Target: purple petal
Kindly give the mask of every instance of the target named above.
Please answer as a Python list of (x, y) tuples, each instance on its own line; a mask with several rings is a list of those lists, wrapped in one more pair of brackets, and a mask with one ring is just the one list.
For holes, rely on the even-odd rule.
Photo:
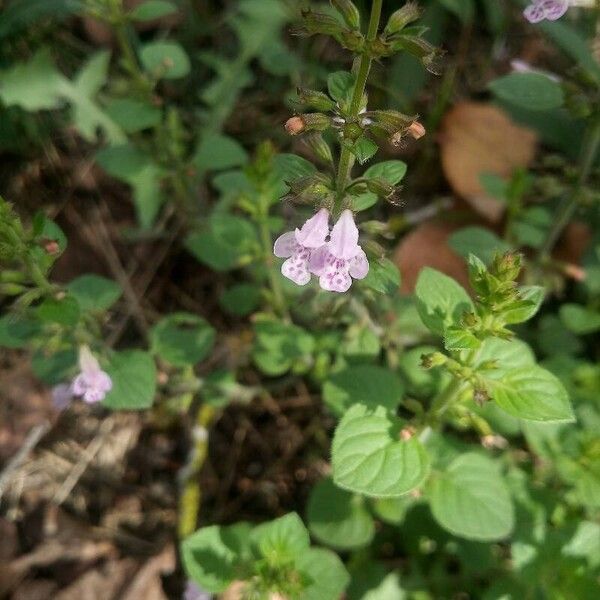
[(284, 262), (281, 269), (283, 275), (295, 283), (300, 286), (306, 285), (310, 280), (310, 273), (308, 269), (308, 261), (295, 255)]
[(352, 280), (346, 269), (333, 271), (329, 270), (319, 278), (319, 283), (322, 289), (333, 292), (344, 293), (351, 287)]
[(324, 245), (312, 251), (310, 256), (309, 263), (308, 267), (310, 272), (318, 276), (321, 275), (326, 266), (328, 257), (334, 258), (327, 249), (328, 248)]
[(195, 583), (189, 580), (186, 585), (186, 586), (182, 600), (209, 600), (213, 597), (208, 593), (203, 590)]
[(71, 388), (73, 395), (77, 396), (81, 396), (85, 393), (88, 388), (87, 378), (84, 373), (79, 373), (75, 378), (72, 383)]
[(100, 371), (100, 367), (98, 362), (94, 355), (91, 352), (88, 346), (81, 346), (79, 352), (79, 363), (80, 369), (82, 373), (92, 373)]
[(537, 4), (532, 4), (527, 7), (523, 12), (524, 17), (532, 24), (538, 23), (545, 19), (546, 15), (546, 12), (542, 6)]
[(86, 403), (91, 404), (99, 402), (103, 400), (106, 394), (102, 390), (94, 388), (90, 388), (83, 394), (82, 398)]
[(296, 229), (295, 234), (296, 241), (301, 245), (308, 248), (317, 248), (324, 244), (329, 231), (329, 213), (326, 209), (322, 208), (312, 217), (305, 222), (301, 229)]
[(361, 248), (359, 253), (353, 258), (349, 261), (349, 272), (352, 277), (356, 279), (362, 279), (366, 277), (369, 271), (369, 263), (365, 253)]
[(545, 10), (545, 17), (549, 20), (553, 21), (557, 20), (563, 16), (567, 11), (569, 7), (569, 0), (546, 0), (539, 5)]
[(354, 221), (351, 210), (344, 210), (339, 219), (332, 229), (330, 240), (328, 244), (329, 251), (337, 258), (346, 260), (352, 258), (357, 254), (359, 249), (358, 242), (359, 233)]
[(273, 251), (275, 256), (279, 258), (287, 258), (291, 256), (294, 252), (297, 246), (295, 235), (296, 234), (292, 231), (282, 234), (275, 242)]

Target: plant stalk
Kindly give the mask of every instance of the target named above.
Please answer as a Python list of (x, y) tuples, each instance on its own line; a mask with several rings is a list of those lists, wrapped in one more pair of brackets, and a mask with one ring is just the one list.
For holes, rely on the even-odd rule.
[[(364, 95), (366, 84), (370, 70), (372, 59), (369, 52), (369, 44), (376, 38), (380, 22), (383, 0), (373, 0), (366, 39), (366, 49), (361, 55), (355, 84), (351, 101), (349, 114), (347, 115), (348, 121), (354, 121), (358, 116), (363, 95)], [(354, 164), (354, 156), (346, 144), (342, 144), (336, 180), (336, 188), (337, 194), (334, 212), (339, 213), (345, 190)]]
[(580, 167), (579, 176), (575, 185), (572, 191), (563, 201), (555, 218), (552, 226), (547, 235), (544, 243), (538, 254), (540, 262), (545, 262), (549, 259), (551, 252), (563, 231), (571, 220), (577, 208), (580, 201), (581, 193), (588, 180), (597, 157), (600, 146), (600, 118), (596, 117), (589, 127), (586, 133), (579, 163)]

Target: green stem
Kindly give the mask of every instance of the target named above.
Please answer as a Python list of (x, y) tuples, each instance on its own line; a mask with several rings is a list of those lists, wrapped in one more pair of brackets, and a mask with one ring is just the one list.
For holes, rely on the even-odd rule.
[[(355, 120), (358, 116), (368, 77), (370, 70), (372, 60), (369, 52), (369, 44), (376, 38), (380, 21), (383, 0), (373, 0), (366, 39), (366, 48), (360, 58), (358, 70), (347, 119), (351, 121)], [(347, 145), (343, 144), (341, 150), (336, 181), (337, 198), (334, 212), (339, 212), (348, 180), (350, 177), (352, 168), (354, 164), (354, 156)]]
[(564, 199), (556, 217), (543, 245), (539, 252), (539, 258), (541, 262), (547, 261), (553, 248), (564, 229), (571, 220), (579, 204), (581, 193), (587, 182), (593, 167), (600, 148), (600, 118), (596, 117), (586, 132), (579, 163), (580, 167), (579, 176), (572, 192)]
[(268, 222), (268, 215), (261, 213), (258, 217), (258, 225), (260, 238), (270, 286), (273, 298), (273, 307), (279, 315), (290, 322), (290, 318), (286, 303), (285, 296), (281, 287), (280, 282), (279, 274), (275, 267), (275, 263), (273, 259), (273, 242)]

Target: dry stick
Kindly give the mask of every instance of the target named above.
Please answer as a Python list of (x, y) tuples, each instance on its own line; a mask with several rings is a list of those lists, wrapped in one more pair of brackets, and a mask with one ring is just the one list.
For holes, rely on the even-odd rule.
[(53, 502), (57, 505), (62, 504), (73, 490), (77, 483), (99, 451), (104, 443), (106, 435), (112, 428), (114, 423), (113, 417), (108, 417), (102, 424), (98, 433), (86, 448), (81, 459), (73, 468), (63, 483), (61, 487), (56, 493), (53, 498)]
[(143, 336), (147, 336), (149, 327), (144, 315), (138, 298), (129, 280), (129, 278), (121, 262), (117, 252), (112, 242), (110, 234), (105, 224), (100, 210), (96, 210), (98, 218), (93, 220), (98, 233), (101, 237), (103, 242), (100, 247), (113, 274), (122, 288), (125, 298), (129, 305), (130, 313)]
[(51, 427), (49, 421), (44, 421), (31, 429), (27, 435), (25, 440), (17, 452), (6, 466), (0, 475), (0, 499), (5, 489), (11, 480), (14, 473), (24, 462), (43, 436), (48, 432)]

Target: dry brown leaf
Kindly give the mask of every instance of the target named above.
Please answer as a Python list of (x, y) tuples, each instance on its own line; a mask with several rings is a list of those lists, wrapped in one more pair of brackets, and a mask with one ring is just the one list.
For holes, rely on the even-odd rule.
[(499, 221), (505, 207), (500, 201), (487, 196), (479, 181), (481, 173), (493, 173), (504, 178), (509, 178), (516, 168), (528, 166), (534, 158), (537, 139), (535, 132), (517, 125), (500, 109), (490, 104), (470, 102), (463, 102), (458, 104), (447, 113), (443, 121), (440, 136), (441, 155), (443, 170), (454, 191), (470, 203), (480, 214), (493, 221)]
[(422, 223), (402, 239), (394, 254), (394, 261), (400, 271), (402, 279), (401, 293), (412, 293), (414, 289), (420, 271), (427, 266), (434, 268), (452, 277), (464, 286), (468, 286), (468, 277), (465, 261), (449, 247), (447, 240), (454, 231), (463, 226), (431, 221)]
[(161, 575), (172, 572), (175, 568), (175, 550), (173, 546), (168, 546), (163, 552), (149, 560), (137, 573), (132, 583), (120, 597), (123, 600), (167, 600), (167, 597), (163, 589)]

